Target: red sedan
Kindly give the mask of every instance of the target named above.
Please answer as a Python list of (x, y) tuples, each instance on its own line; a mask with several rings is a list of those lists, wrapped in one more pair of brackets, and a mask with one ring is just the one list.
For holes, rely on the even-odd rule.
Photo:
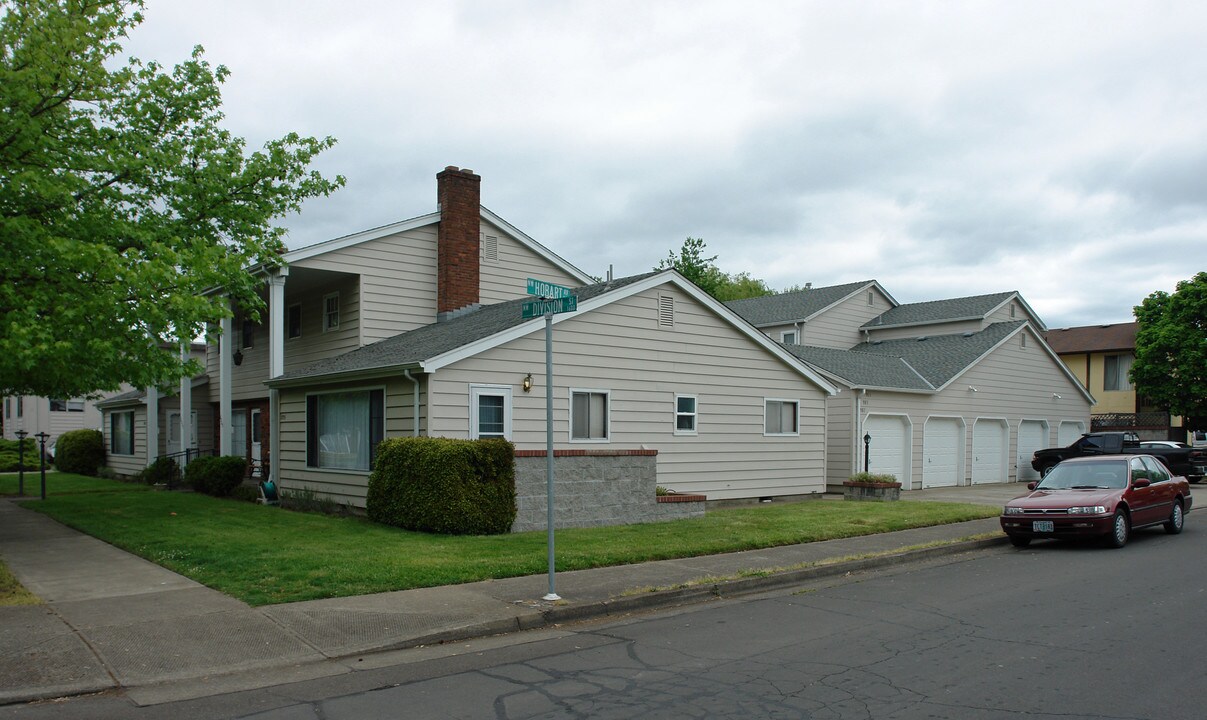
[(1036, 538), (1072, 538), (1100, 536), (1112, 547), (1123, 547), (1134, 529), (1160, 525), (1170, 534), (1180, 533), (1192, 503), (1189, 483), (1185, 478), (1171, 475), (1162, 463), (1153, 456), (1137, 454), (1075, 458), (1058, 463), (1040, 482), (1028, 484), (1029, 493), (1007, 503), (1000, 518), (1001, 527), (1015, 546), (1024, 547)]

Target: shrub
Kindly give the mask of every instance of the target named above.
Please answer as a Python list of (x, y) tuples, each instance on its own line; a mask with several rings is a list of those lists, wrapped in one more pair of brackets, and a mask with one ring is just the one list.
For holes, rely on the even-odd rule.
[(246, 461), (243, 457), (233, 456), (208, 456), (194, 459), (185, 467), (184, 478), (196, 491), (217, 497), (227, 497), (242, 483), (246, 473)]
[(280, 506), (290, 510), (301, 512), (315, 512), (328, 515), (352, 514), (348, 507), (325, 495), (320, 495), (313, 489), (309, 487), (303, 487), (299, 489), (289, 488), (282, 488), (279, 494)]
[(894, 485), (900, 488), (900, 484), (894, 474), (878, 474), (865, 472), (861, 472), (850, 476), (848, 482), (863, 483), (876, 483)]
[(104, 464), (105, 458), (104, 438), (99, 430), (80, 429), (63, 433), (56, 441), (55, 458), (55, 466), (60, 471), (92, 476), (96, 476), (98, 468)]
[(516, 515), (514, 445), (503, 439), (476, 440), (419, 437), (390, 439), (380, 444), (374, 470), (370, 476), (366, 501), (368, 517), (374, 521), (411, 530), (449, 534), (495, 534), (509, 532)]
[(37, 442), (34, 438), (28, 437), (23, 441), (24, 447), (23, 458), (19, 452), (19, 443), (15, 440), (6, 440), (0, 439), (0, 472), (15, 472), (21, 469), (19, 465), (21, 459), (23, 459), (25, 470), (35, 470), (40, 467), (38, 456)]
[(102, 466), (98, 468), (97, 477), (110, 480), (114, 480), (118, 479), (118, 473), (113, 468), (106, 466)]
[(231, 499), (247, 502), (257, 502), (260, 498), (259, 488), (247, 485), (241, 484), (234, 488), (230, 495)]
[(166, 485), (170, 487), (180, 484), (181, 476), (179, 466), (172, 457), (159, 457), (149, 466), (141, 471), (137, 476), (140, 481), (149, 485)]

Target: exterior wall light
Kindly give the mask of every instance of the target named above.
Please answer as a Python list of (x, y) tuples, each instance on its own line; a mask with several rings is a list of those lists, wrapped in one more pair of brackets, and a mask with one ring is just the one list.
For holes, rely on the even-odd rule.
[(243, 355), (240, 349), (236, 349), (232, 357), (233, 362), (235, 366), (240, 366), (243, 360)]
[(534, 383), (533, 377), (530, 372), (522, 381), (522, 387), (523, 391), (527, 393), (531, 391)]

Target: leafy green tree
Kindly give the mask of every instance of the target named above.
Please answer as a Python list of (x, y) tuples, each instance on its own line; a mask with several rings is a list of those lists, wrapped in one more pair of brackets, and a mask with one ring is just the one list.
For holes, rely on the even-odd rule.
[(123, 381), (140, 387), (168, 383), (199, 370), (195, 363), (182, 363), (177, 347), (229, 314), (226, 298), (206, 291), (221, 286), (241, 307), (259, 309), (258, 281), (246, 271), (249, 265), (275, 266), (281, 263), (283, 229), (272, 224), (310, 197), (327, 195), (343, 184), (343, 177), (328, 179), (308, 169), (311, 160), (335, 141), (288, 134), (248, 154), (244, 140), (222, 128), (220, 88), (229, 72), (204, 60), (202, 48), (169, 71), (156, 63), (121, 58), (121, 40), (142, 21), (142, 0), (0, 0), (0, 255), (0, 394), (76, 396), (118, 388)]
[(748, 273), (729, 275), (720, 270), (715, 263), (717, 256), (705, 257), (706, 243), (701, 239), (687, 237), (678, 253), (670, 251), (667, 258), (659, 262), (654, 270), (674, 269), (710, 295), (723, 302), (772, 294), (775, 293), (764, 281), (750, 277)]
[(1153, 402), (1169, 409), (1172, 414), (1182, 416), (1184, 426), (1189, 430), (1207, 430), (1207, 272), (1200, 272), (1191, 279), (1179, 282), (1173, 295), (1160, 290), (1153, 293), (1134, 309), (1138, 325), (1136, 340), (1136, 358), (1131, 371), (1131, 378), (1140, 393)]

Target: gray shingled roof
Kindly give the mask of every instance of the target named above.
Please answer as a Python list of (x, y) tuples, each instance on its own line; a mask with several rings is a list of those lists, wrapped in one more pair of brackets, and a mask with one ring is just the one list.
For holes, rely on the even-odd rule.
[(1026, 321), (994, 323), (980, 332), (934, 336), (921, 340), (914, 338), (860, 344), (849, 350), (787, 345), (787, 349), (805, 362), (856, 387), (933, 391), (948, 383)]
[(757, 326), (798, 321), (805, 319), (874, 282), (873, 279), (847, 284), (815, 288), (727, 302), (726, 306), (749, 322)]
[(983, 295), (900, 305), (863, 324), (862, 328), (875, 328), (938, 322), (983, 318), (991, 311), (1017, 292), (1014, 291)]
[[(146, 389), (135, 389), (106, 398), (95, 403), (96, 408), (103, 408), (122, 405), (143, 400), (146, 395)], [(209, 382), (209, 376), (205, 373), (192, 378), (191, 387), (196, 388)], [(179, 386), (177, 385), (164, 394), (170, 398), (179, 394)]]
[(941, 387), (961, 373), (979, 358), (1027, 321), (1019, 321), (995, 323), (978, 332), (959, 334), (932, 336), (921, 339), (914, 338), (862, 343), (852, 348), (851, 352), (878, 354), (903, 359), (935, 388)]
[[(287, 383), (300, 379), (412, 366), (477, 341), (484, 339), (531, 320), (521, 318), (521, 305), (527, 298), (484, 306), (448, 320), (421, 327), (319, 362), (307, 367), (287, 372), (268, 384)], [(575, 293), (580, 303), (657, 274), (654, 272), (576, 288)]]
[(808, 346), (784, 345), (788, 350), (807, 363), (844, 381), (854, 387), (867, 387), (930, 391), (935, 389), (902, 358), (876, 353)]

